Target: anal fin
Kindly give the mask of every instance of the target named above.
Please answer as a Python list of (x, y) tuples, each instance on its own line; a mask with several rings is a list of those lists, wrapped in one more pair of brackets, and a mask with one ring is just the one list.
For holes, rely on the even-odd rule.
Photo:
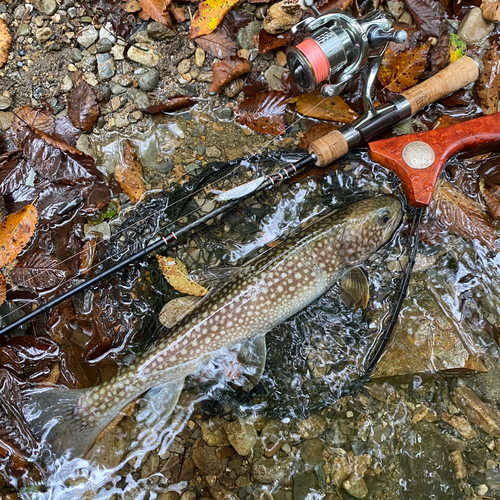
[(340, 282), (341, 290), (340, 297), (347, 307), (355, 308), (356, 309), (361, 308), (365, 309), (368, 304), (370, 294), (369, 289), (369, 283), (365, 272), (359, 267), (355, 267), (342, 276)]
[(245, 390), (249, 391), (259, 383), (265, 368), (266, 358), (266, 341), (264, 335), (259, 336), (248, 340), (242, 344), (238, 354), (238, 360), (242, 366), (242, 383), (240, 384)]

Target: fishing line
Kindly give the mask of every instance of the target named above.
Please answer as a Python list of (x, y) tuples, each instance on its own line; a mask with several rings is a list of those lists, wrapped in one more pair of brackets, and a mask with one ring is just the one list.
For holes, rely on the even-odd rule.
[[(218, 179), (176, 201), (165, 208), (170, 208), (194, 196), (200, 192), (207, 189), (214, 184), (219, 182), (233, 175), (243, 164), (239, 163), (229, 172)], [(19, 290), (21, 286), (28, 284), (36, 279), (39, 279), (42, 274), (58, 268), (54, 267), (49, 267), (34, 276), (11, 288), (10, 290), (15, 291)], [(117, 231), (113, 236), (118, 236), (123, 233), (151, 218), (157, 214), (151, 214), (122, 229)], [(277, 138), (273, 137), (260, 148), (251, 156), (245, 161), (249, 161), (260, 155), (264, 157), (263, 150), (269, 147)], [(111, 255), (93, 265), (88, 269), (87, 273), (97, 267), (122, 254), (120, 251), (120, 254)], [(168, 226), (174, 225), (182, 219), (199, 211), (202, 207), (198, 207), (197, 209), (190, 213), (181, 216), (167, 225)], [(4, 319), (17, 312), (23, 309), (23, 305), (10, 311), (0, 318)], [(63, 260), (59, 263), (64, 263), (82, 255), (83, 250)], [(74, 280), (78, 275), (61, 281), (58, 288)], [(310, 109), (311, 111), (322, 105), (328, 99), (325, 97)], [(290, 128), (307, 117), (300, 116), (290, 124)], [(23, 122), (31, 129), (28, 123), (16, 114), (16, 116), (19, 120)], [(96, 247), (105, 243), (105, 239), (96, 243)], [(130, 246), (124, 255), (127, 256), (130, 251)], [(35, 300), (27, 302), (30, 303), (35, 302)]]

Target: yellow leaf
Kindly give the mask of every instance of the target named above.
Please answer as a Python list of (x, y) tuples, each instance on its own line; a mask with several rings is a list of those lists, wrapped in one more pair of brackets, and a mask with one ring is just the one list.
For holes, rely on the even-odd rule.
[(0, 275), (0, 305), (3, 304), (6, 298), (6, 281), (4, 276), (1, 272)]
[(224, 17), (239, 0), (206, 0), (200, 4), (196, 15), (191, 24), (190, 38), (194, 38), (211, 33), (215, 30)]
[(207, 294), (208, 290), (190, 279), (187, 273), (187, 268), (180, 260), (169, 257), (167, 257), (156, 255), (161, 270), (167, 280), (174, 289), (180, 292), (195, 296), (202, 296)]
[(117, 166), (115, 172), (115, 176), (123, 190), (134, 204), (140, 200), (145, 191), (145, 186), (144, 186), (142, 166), (136, 154), (133, 146), (129, 140), (127, 140), (122, 160)]
[(350, 108), (339, 96), (328, 98), (318, 95), (308, 94), (304, 94), (288, 101), (296, 104), (298, 112), (306, 116), (314, 118), (328, 120), (340, 123), (350, 123), (358, 117), (357, 113)]
[(34, 233), (37, 221), (37, 209), (32, 205), (28, 205), (17, 212), (6, 217), (0, 225), (0, 267), (7, 265), (15, 259), (23, 249), (29, 241)]
[(4, 65), (7, 60), (8, 56), (8, 52), (11, 45), (12, 38), (5, 22), (5, 21), (0, 19), (0, 68)]

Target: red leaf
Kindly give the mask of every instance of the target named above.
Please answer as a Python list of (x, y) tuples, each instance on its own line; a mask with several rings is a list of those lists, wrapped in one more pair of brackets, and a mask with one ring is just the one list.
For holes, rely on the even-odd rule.
[(240, 76), (251, 71), (251, 66), (248, 60), (236, 57), (231, 57), (230, 59), (224, 60), (213, 65), (213, 80), (208, 90), (210, 92), (221, 92), (223, 86)]
[(72, 123), (75, 127), (83, 132), (87, 132), (91, 130), (95, 124), (99, 115), (99, 109), (94, 91), (81, 76), (76, 87), (72, 92), (69, 98), (68, 107), (68, 115)]
[(250, 72), (246, 78), (245, 85), (243, 90), (246, 96), (250, 96), (255, 94), (260, 91), (268, 89), (268, 84), (264, 76), (261, 71), (257, 70)]
[(218, 30), (217, 30), (212, 33), (195, 38), (196, 43), (205, 51), (220, 59), (225, 59), (235, 55), (237, 51), (237, 44), (224, 33)]
[(433, 0), (404, 0), (413, 17), (418, 27), (427, 34), (438, 38), (444, 30), (444, 26), (445, 10), (439, 1)]
[(165, 112), (172, 112), (180, 110), (192, 106), (197, 102), (196, 98), (189, 96), (185, 96), (181, 95), (168, 98), (162, 103), (157, 105), (150, 106), (143, 111), (151, 114), (155, 114)]
[(245, 100), (240, 104), (236, 119), (239, 123), (247, 126), (257, 132), (275, 135), (280, 135), (284, 134), (286, 130), (284, 117), (286, 110), (287, 103), (290, 98), (288, 94), (278, 91), (266, 91), (259, 92)]
[(260, 53), (266, 53), (281, 47), (287, 46), (291, 42), (292, 36), (291, 31), (289, 30), (283, 33), (277, 35), (273, 35), (269, 34), (262, 28), (259, 34), (259, 38), (258, 49)]
[(167, 8), (171, 2), (170, 0), (139, 0), (139, 4), (140, 4), (145, 14), (150, 17), (156, 21), (164, 24), (171, 27), (172, 25), (169, 13), (168, 14)]

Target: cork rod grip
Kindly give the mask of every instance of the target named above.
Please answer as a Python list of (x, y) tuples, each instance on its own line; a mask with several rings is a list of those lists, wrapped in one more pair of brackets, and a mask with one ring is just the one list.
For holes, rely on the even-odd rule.
[(314, 154), (317, 158), (316, 165), (323, 167), (328, 165), (348, 152), (349, 148), (345, 138), (339, 130), (335, 130), (331, 132), (311, 143), (309, 147), (309, 153)]
[(420, 84), (400, 94), (410, 102), (412, 115), (429, 104), (466, 86), (474, 82), (479, 76), (479, 67), (475, 60), (467, 56), (464, 56)]

